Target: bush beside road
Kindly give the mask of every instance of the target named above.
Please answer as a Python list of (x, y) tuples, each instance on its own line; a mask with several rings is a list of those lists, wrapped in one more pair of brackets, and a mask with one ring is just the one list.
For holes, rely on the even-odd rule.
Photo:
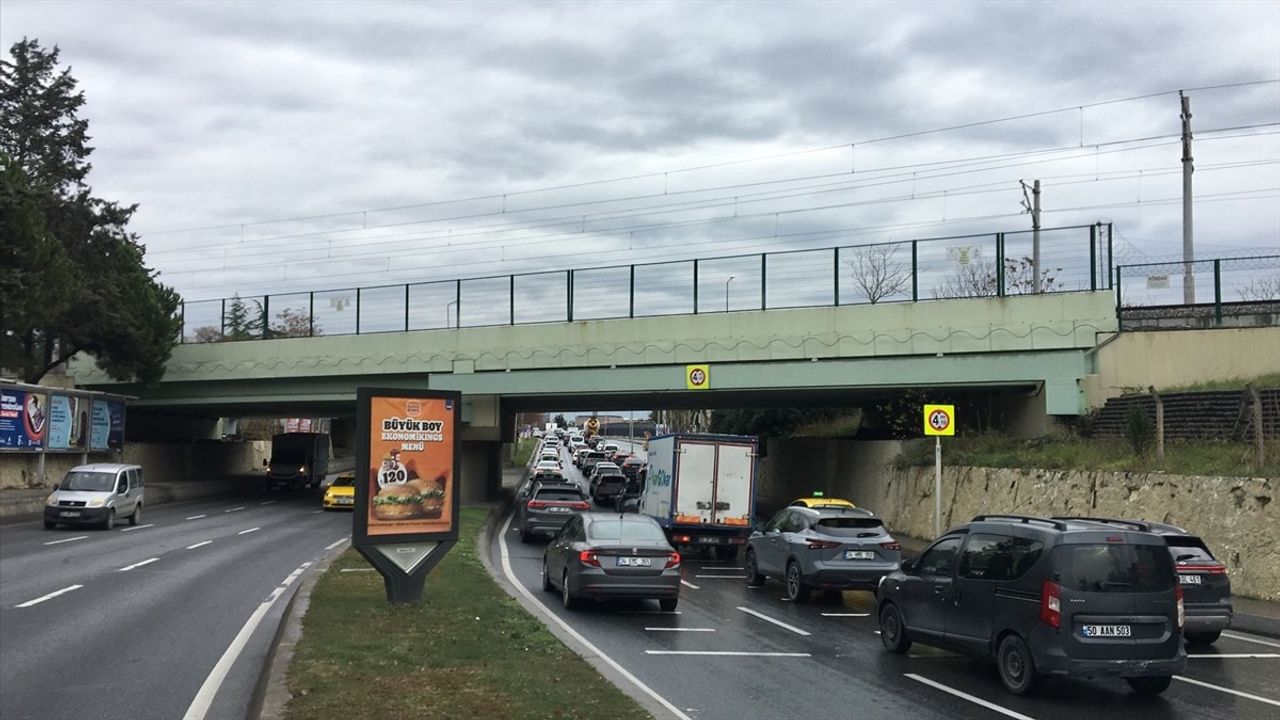
[(306, 718), (647, 718), (647, 713), (553, 636), (544, 625), (499, 588), (485, 570), (477, 554), (477, 540), (486, 517), (485, 509), (463, 508), (460, 541), (429, 576), (421, 604), (394, 607), (385, 601), (382, 579), (353, 549), (339, 557), (317, 583), (303, 624), (304, 634), (288, 670), (291, 699), (285, 717), (298, 720)]

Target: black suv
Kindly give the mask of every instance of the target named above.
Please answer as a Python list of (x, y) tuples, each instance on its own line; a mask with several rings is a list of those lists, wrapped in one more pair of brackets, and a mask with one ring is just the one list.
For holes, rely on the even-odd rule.
[(1208, 646), (1219, 638), (1221, 631), (1230, 627), (1233, 617), (1230, 582), (1225, 564), (1216, 559), (1201, 538), (1173, 525), (1145, 521), (1079, 517), (1075, 518), (1055, 518), (1067, 520), (1087, 520), (1155, 534), (1162, 537), (1169, 547), (1184, 596), (1185, 615), (1184, 638), (1191, 646)]
[(979, 515), (970, 522), (947, 531), (920, 554), (881, 580), (877, 606), (882, 642), (890, 652), (905, 653), (914, 640), (995, 659), (1003, 686), (1012, 693), (1025, 694), (1045, 675), (1124, 677), (1137, 694), (1156, 695), (1169, 687), (1173, 675), (1183, 673), (1187, 656), (1182, 644), (1183, 598), (1173, 560), (1162, 537), (1092, 521), (1051, 519), (1009, 515)]

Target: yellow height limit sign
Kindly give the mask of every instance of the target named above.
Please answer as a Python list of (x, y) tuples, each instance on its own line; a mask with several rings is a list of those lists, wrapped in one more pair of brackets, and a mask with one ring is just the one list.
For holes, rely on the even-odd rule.
[(935, 436), (935, 486), (934, 490), (935, 500), (935, 538), (941, 535), (942, 529), (941, 507), (942, 473), (941, 436), (955, 436), (955, 420), (954, 405), (926, 404), (923, 408), (923, 427), (925, 436)]

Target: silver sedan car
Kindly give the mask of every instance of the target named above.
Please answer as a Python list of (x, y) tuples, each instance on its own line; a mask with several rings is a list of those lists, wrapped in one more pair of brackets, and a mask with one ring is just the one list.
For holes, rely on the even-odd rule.
[(761, 586), (770, 577), (783, 580), (790, 601), (805, 603), (815, 589), (837, 591), (847, 589), (876, 591), (881, 577), (899, 569), (901, 561), (900, 545), (886, 530), (881, 520), (869, 511), (858, 508), (809, 508), (792, 506), (782, 509), (762, 528), (753, 533), (747, 541), (745, 565), (748, 585)]
[(662, 529), (653, 518), (642, 514), (579, 513), (570, 519), (543, 552), (543, 589), (549, 591), (559, 591), (564, 608), (573, 610), (583, 598), (656, 598), (663, 611), (673, 611), (677, 606), (681, 582), (680, 569), (681, 556), (669, 544)]

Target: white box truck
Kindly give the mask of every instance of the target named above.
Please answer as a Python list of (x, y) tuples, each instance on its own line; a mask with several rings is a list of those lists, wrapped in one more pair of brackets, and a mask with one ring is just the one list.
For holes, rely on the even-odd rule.
[(648, 468), (641, 492), (638, 511), (653, 517), (663, 526), (673, 547), (714, 547), (718, 559), (733, 558), (753, 530), (758, 439), (750, 436), (704, 434), (674, 434), (650, 438), (648, 445)]

